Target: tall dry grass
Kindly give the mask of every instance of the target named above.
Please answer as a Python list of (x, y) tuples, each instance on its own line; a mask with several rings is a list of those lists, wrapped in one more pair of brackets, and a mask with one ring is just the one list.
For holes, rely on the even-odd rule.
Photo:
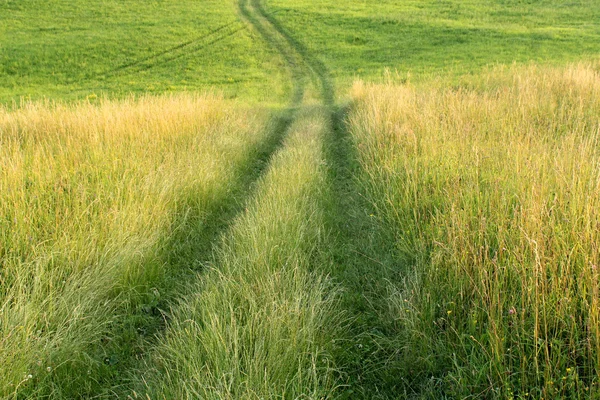
[(202, 224), (210, 209), (227, 196), (235, 180), (265, 137), (265, 114), (235, 106), (216, 96), (179, 95), (170, 97), (151, 97), (99, 104), (59, 105), (30, 104), (15, 111), (0, 110), (0, 397), (48, 395), (52, 397), (70, 397), (86, 393), (100, 377), (104, 362), (89, 350), (112, 338), (114, 326), (136, 307), (136, 303), (158, 295), (169, 274), (171, 248), (188, 239), (177, 232), (185, 224)]
[(358, 82), (352, 91), (356, 104), (348, 123), (357, 146), (363, 171), (360, 181), (378, 211), (376, 217), (395, 234), (399, 258), (404, 263), (403, 282), (390, 283), (387, 309), (381, 310), (382, 318), (394, 321), (395, 334), (387, 346), (395, 347), (395, 358), (385, 361), (402, 366), (398, 381), (407, 383), (407, 392), (424, 390), (432, 397), (444, 395), (459, 398), (587, 398), (599, 395), (598, 378), (600, 371), (600, 250), (600, 75), (595, 65), (577, 65), (566, 68), (516, 67), (490, 73), (459, 86), (415, 87), (408, 85), (368, 85)]

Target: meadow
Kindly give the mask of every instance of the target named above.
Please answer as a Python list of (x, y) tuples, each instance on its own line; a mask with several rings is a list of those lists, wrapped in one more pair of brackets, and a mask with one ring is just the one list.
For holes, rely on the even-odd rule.
[(598, 258), (600, 189), (600, 64), (600, 5), (592, 1), (393, 1), (333, 0), (131, 1), (0, 0), (0, 291), (0, 398), (15, 399), (398, 399), (600, 399), (600, 319)]
[[(218, 89), (228, 97), (254, 102), (275, 104), (288, 98), (291, 90), (289, 78), (276, 48), (265, 46), (257, 32), (238, 18), (237, 1), (202, 0), (119, 1), (115, 0), (72, 1), (4, 0), (0, 2), (0, 103), (9, 106), (27, 99), (80, 100), (102, 97), (121, 98), (131, 94), (162, 93)], [(452, 79), (465, 74), (474, 74), (490, 64), (528, 63), (559, 64), (594, 57), (600, 49), (600, 35), (597, 22), (600, 17), (600, 4), (591, 0), (564, 1), (552, 0), (535, 1), (511, 0), (427, 1), (423, 0), (397, 1), (345, 0), (343, 8), (334, 0), (304, 1), (270, 0), (264, 3), (282, 26), (297, 37), (312, 54), (317, 54), (341, 90), (349, 90), (355, 78), (381, 81), (386, 69), (397, 70), (403, 79), (424, 80), (441, 76)]]
[(358, 83), (353, 90), (356, 107), (349, 117), (350, 130), (357, 146), (362, 169), (360, 180), (375, 209), (374, 218), (393, 235), (402, 276), (390, 275), (379, 315), (389, 334), (373, 339), (392, 356), (386, 361), (412, 391), (454, 398), (595, 398), (599, 396), (598, 279), (598, 210), (600, 175), (598, 158), (600, 70), (597, 65), (574, 65), (566, 68), (548, 69), (537, 67), (499, 70), (486, 76), (477, 90), (454, 90), (450, 88), (415, 89), (409, 85), (373, 85)]
[(228, 97), (243, 97), (271, 103), (285, 95), (287, 77), (282, 73), (275, 53), (254, 39), (237, 16), (234, 5), (217, 1), (123, 1), (3, 0), (0, 4), (0, 36), (2, 40), (0, 51), (0, 102), (6, 105), (19, 104), (21, 100), (58, 99), (70, 101), (105, 97), (122, 98), (132, 94), (168, 93), (185, 91), (206, 90), (216, 87)]
[(261, 169), (257, 161), (267, 156), (279, 139), (269, 135), (266, 113), (237, 109), (218, 97), (181, 95), (172, 97), (148, 98), (97, 105), (83, 104), (74, 107), (31, 105), (17, 111), (0, 113), (1, 151), (2, 169), (0, 175), (2, 225), (0, 251), (2, 263), (1, 282), (2, 325), (0, 389), (3, 398), (13, 392), (30, 396), (89, 397), (104, 380), (117, 377), (126, 356), (134, 359), (145, 335), (151, 335), (163, 323), (159, 307), (179, 288), (173, 285), (200, 266), (209, 252), (209, 243), (235, 209), (236, 195), (249, 184), (249, 168), (254, 174)]

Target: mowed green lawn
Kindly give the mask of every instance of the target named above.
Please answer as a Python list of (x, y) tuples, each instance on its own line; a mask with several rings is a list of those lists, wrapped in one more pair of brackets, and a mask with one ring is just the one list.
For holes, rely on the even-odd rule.
[(99, 97), (104, 94), (120, 96), (130, 93), (157, 93), (188, 90), (207, 90), (215, 86), (231, 97), (242, 97), (268, 101), (284, 96), (287, 77), (279, 64), (279, 58), (260, 42), (239, 19), (234, 2), (214, 0), (162, 0), (156, 1), (134, 0), (129, 1), (107, 0), (1, 0), (0, 8), (0, 103), (10, 103), (23, 97), (29, 98), (74, 99)]
[[(128, 1), (2, 0), (0, 6), (0, 103), (9, 104), (22, 98), (78, 99), (105, 95), (121, 97), (130, 93), (158, 93), (174, 91), (220, 89), (229, 97), (271, 102), (285, 99), (289, 92), (289, 80), (280, 57), (262, 43), (259, 37), (239, 20), (235, 1), (193, 0)], [(595, 1), (446, 0), (442, 1), (420, 0), (401, 1), (329, 0), (269, 0), (265, 5), (292, 34), (325, 63), (341, 88), (347, 87), (357, 76), (367, 80), (380, 79), (387, 69), (419, 79), (441, 74), (452, 77), (476, 72), (489, 65), (531, 61), (559, 64), (570, 61), (594, 58), (600, 51), (600, 3)]]
[(345, 0), (342, 5), (336, 0), (268, 0), (268, 7), (289, 31), (296, 33), (298, 38), (327, 65), (340, 84), (351, 82), (357, 76), (368, 80), (382, 77), (387, 67), (405, 77), (409, 73), (417, 79), (443, 75), (452, 77), (480, 71), (484, 66), (517, 62), (559, 63), (596, 57), (600, 50), (600, 1), (531, 0)]

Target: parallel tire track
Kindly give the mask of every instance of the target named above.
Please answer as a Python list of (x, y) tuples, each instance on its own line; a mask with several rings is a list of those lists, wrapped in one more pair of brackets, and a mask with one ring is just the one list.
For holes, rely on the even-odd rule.
[(239, 2), (250, 2), (254, 10), (260, 18), (264, 19), (277, 34), (286, 44), (289, 50), (294, 52), (301, 61), (304, 66), (306, 74), (310, 74), (318, 80), (320, 88), (323, 105), (330, 108), (329, 112), (334, 112), (331, 108), (335, 107), (335, 87), (330, 77), (329, 71), (323, 62), (312, 56), (307, 48), (282, 26), (280, 22), (264, 9), (261, 0), (242, 0)]
[(231, 23), (222, 25), (210, 31), (206, 34), (201, 36), (179, 44), (164, 50), (157, 52), (146, 57), (123, 64), (111, 70), (105, 72), (106, 76), (107, 75), (113, 74), (121, 70), (137, 66), (151, 60), (156, 59), (164, 55), (170, 54), (187, 47), (193, 44), (201, 42), (234, 25), (237, 22), (231, 22)]
[[(325, 64), (311, 54), (310, 50), (298, 40), (271, 14), (264, 8), (261, 0), (239, 0), (240, 11), (244, 17), (287, 62), (296, 86), (304, 85), (306, 81), (312, 78), (317, 82), (323, 108), (329, 117), (329, 132), (324, 136), (323, 149), (328, 168), (328, 179), (333, 198), (329, 207), (327, 226), (335, 235), (331, 256), (334, 263), (328, 275), (343, 286), (345, 292), (352, 293), (341, 300), (341, 309), (347, 311), (351, 317), (347, 333), (339, 339), (340, 347), (335, 355), (340, 381), (339, 398), (372, 398), (374, 393), (379, 393), (382, 398), (395, 398), (398, 394), (398, 383), (386, 377), (383, 371), (389, 371), (382, 361), (391, 355), (385, 352), (395, 349), (380, 349), (374, 352), (362, 350), (354, 344), (365, 342), (364, 348), (378, 348), (378, 341), (383, 335), (385, 323), (379, 319), (372, 303), (383, 301), (378, 289), (381, 279), (386, 274), (372, 272), (392, 266), (388, 259), (393, 252), (369, 216), (371, 207), (362, 195), (355, 179), (360, 167), (356, 150), (345, 125), (346, 108), (336, 105), (335, 85)], [(301, 99), (296, 98), (297, 105), (301, 105)], [(384, 254), (380, 254), (381, 248), (386, 249)]]
[[(118, 75), (126, 75), (144, 71), (155, 67), (184, 57), (188, 57), (199, 51), (234, 35), (245, 28), (232, 26), (227, 29), (223, 27), (199, 39), (187, 42), (148, 57), (144, 59), (120, 66), (104, 74), (106, 78)], [(162, 58), (166, 55), (173, 55), (170, 57)], [(147, 61), (155, 61), (148, 64)], [(221, 34), (216, 36), (217, 31)], [(188, 50), (183, 52), (180, 50)], [(205, 41), (210, 38), (212, 39)]]
[[(111, 69), (69, 80), (68, 84), (75, 84), (83, 80), (96, 79), (107, 79), (119, 76), (125, 76), (145, 71), (158, 66), (163, 65), (178, 59), (191, 56), (200, 51), (210, 46), (226, 39), (245, 29), (244, 25), (240, 25), (240, 21), (235, 21), (230, 23), (222, 25), (201, 36), (189, 40), (163, 50), (156, 52), (145, 57), (127, 62)], [(84, 88), (77, 91), (87, 91)]]
[(252, 0), (238, 0), (238, 9), (241, 16), (244, 21), (249, 24), (274, 51), (279, 54), (286, 64), (286, 66), (290, 73), (293, 87), (292, 96), (290, 100), (290, 108), (295, 108), (301, 105), (303, 100), (307, 81), (309, 77), (309, 73), (304, 59), (293, 47), (289, 45), (285, 39), (272, 23), (259, 11)]

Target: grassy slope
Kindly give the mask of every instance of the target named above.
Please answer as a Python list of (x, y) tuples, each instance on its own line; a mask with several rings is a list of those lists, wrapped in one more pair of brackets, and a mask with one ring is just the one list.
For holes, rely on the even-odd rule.
[[(420, 289), (403, 285), (402, 267), (418, 258), (426, 272), (429, 237), (404, 235), (396, 208), (385, 216), (372, 213), (354, 184), (353, 172), (363, 178), (364, 190), (380, 190), (371, 199), (374, 207), (391, 207), (378, 203), (381, 192), (381, 175), (369, 182), (356, 165), (343, 127), (335, 117), (330, 126), (336, 134), (324, 144), (328, 183), (321, 182), (322, 169), (311, 164), (319, 184), (306, 189), (316, 196), (299, 210), (291, 211), (302, 182), (292, 187), (285, 173), (303, 173), (299, 165), (290, 166), (279, 158), (270, 175), (259, 184), (256, 198), (222, 243), (214, 265), (225, 259), (222, 272), (212, 271), (191, 289), (202, 289), (176, 312), (151, 365), (164, 373), (139, 386), (157, 395), (193, 396), (202, 393), (215, 397), (264, 396), (307, 394), (314, 397), (330, 391), (333, 380), (320, 381), (305, 373), (324, 372), (331, 361), (335, 363), (339, 396), (391, 398), (437, 384), (429, 394), (469, 394), (469, 390), (490, 390), (483, 382), (490, 376), (500, 377), (504, 366), (476, 353), (464, 355), (465, 342), (447, 340), (448, 335), (427, 331), (429, 313), (421, 320), (401, 317), (408, 290)], [(384, 67), (409, 68), (421, 77), (433, 72), (461, 73), (478, 70), (487, 63), (535, 60), (560, 63), (596, 52), (598, 9), (591, 1), (564, 6), (555, 2), (405, 2), (401, 4), (348, 1), (343, 8), (331, 1), (293, 3), (276, 0), (267, 3), (293, 35), (307, 45), (306, 54), (318, 55), (344, 85), (356, 74), (376, 79)], [(122, 71), (138, 71), (128, 75), (118, 73), (106, 80), (95, 77), (92, 67), (76, 55), (75, 43), (93, 57), (98, 53), (99, 72), (140, 59), (186, 41), (195, 30), (194, 10), (213, 28), (217, 21), (235, 21), (233, 4), (212, 2), (193, 3), (122, 3), (110, 2), (73, 5), (57, 1), (49, 4), (64, 9), (63, 15), (100, 15), (95, 26), (87, 16), (81, 33), (66, 31), (77, 22), (64, 22), (52, 40), (37, 33), (55, 25), (57, 18), (46, 19), (45, 3), (4, 1), (0, 6), (10, 10), (3, 17), (5, 32), (22, 23), (3, 50), (3, 68), (11, 74), (0, 77), (18, 82), (6, 91), (5, 101), (10, 100), (17, 89), (75, 99), (80, 87), (84, 94), (101, 89), (110, 94), (149, 90), (162, 91), (188, 68), (196, 89), (215, 83), (230, 93), (261, 100), (281, 98), (284, 88), (264, 95), (259, 89), (285, 87), (279, 81), (262, 86), (281, 65), (267, 63), (268, 71), (260, 71), (264, 58), (248, 64), (250, 49), (266, 56), (270, 53), (247, 39), (255, 35), (244, 32), (188, 56), (186, 50), (205, 42), (195, 42), (172, 52), (176, 60), (160, 64), (171, 55), (159, 55)], [(283, 254), (306, 270), (318, 266), (304, 241), (294, 242), (301, 230), (313, 239), (322, 234), (317, 226), (302, 224), (303, 216), (326, 214), (322, 223), (338, 237), (321, 256), (332, 259), (331, 277), (344, 288), (339, 311), (352, 316), (347, 331), (340, 336), (340, 348), (331, 347), (332, 359), (320, 361), (312, 356), (323, 353), (314, 344), (331, 345), (315, 332), (327, 325), (319, 311), (324, 288), (300, 275), (280, 270), (281, 262), (270, 263), (274, 243), (282, 239), (277, 255)], [(106, 393), (122, 381), (122, 372), (136, 369), (137, 348), (125, 350), (140, 337), (135, 323), (123, 333), (132, 337), (115, 353), (113, 349), (96, 360), (99, 376), (79, 377), (67, 364), (62, 375), (48, 375), (38, 366), (33, 380), (24, 381), (23, 388), (64, 397)], [(192, 223), (184, 223), (174, 237), (165, 244), (166, 260), (180, 266), (201, 264), (211, 253), (216, 231), (208, 235), (195, 231), (203, 213), (197, 208)], [(541, 382), (529, 377), (508, 381), (505, 395), (519, 387), (537, 387), (550, 393), (543, 384), (568, 368), (549, 370)], [(392, 234), (401, 243), (422, 240), (425, 245), (399, 257), (383, 243)], [(314, 58), (305, 62), (323, 79), (325, 112), (332, 112), (327, 69)], [(362, 142), (363, 167), (373, 174), (383, 164), (377, 157), (382, 148), (366, 148)], [(225, 70), (243, 77), (249, 65), (257, 80), (222, 82)], [(259, 340), (272, 324), (270, 319), (280, 321), (283, 330), (270, 341)], [(295, 305), (281, 288), (291, 288), (302, 294), (309, 293), (302, 305)], [(288, 349), (280, 346), (296, 328), (302, 331), (297, 347)], [(331, 185), (335, 196), (323, 199), (327, 210), (320, 210), (321, 184)], [(44, 55), (44, 45), (54, 45), (73, 58)], [(233, 203), (246, 192), (234, 190), (219, 200), (224, 204)], [(468, 377), (467, 362), (484, 364), (475, 378)], [(184, 205), (194, 205), (199, 193), (194, 189), (188, 191)], [(288, 317), (293, 314), (317, 317), (314, 324), (303, 325), (307, 320)], [(195, 353), (214, 365), (208, 373), (197, 357), (186, 357)], [(158, 309), (152, 290), (146, 295), (152, 313)], [(429, 277), (434, 288), (447, 281), (434, 274)], [(285, 133), (288, 124), (283, 118), (273, 132)], [(589, 384), (590, 363), (579, 376)], [(278, 279), (256, 281), (256, 276), (273, 274)], [(370, 141), (367, 128), (356, 141)], [(172, 21), (163, 12), (167, 7), (176, 13)], [(398, 168), (395, 154), (384, 160)], [(107, 11), (122, 8), (118, 19)], [(409, 308), (429, 310), (415, 301)], [(397, 193), (387, 193), (393, 208)], [(193, 58), (209, 48), (211, 56)], [(458, 345), (459, 360), (449, 354)], [(209, 330), (201, 323), (207, 321), (217, 324)], [(219, 333), (230, 336), (230, 341), (220, 341)], [(37, 365), (32, 356), (23, 366)], [(485, 84), (476, 81), (472, 84), (486, 91)], [(283, 211), (275, 215), (269, 211), (278, 206)], [(233, 311), (226, 306), (240, 303), (239, 309)], [(277, 362), (285, 358), (284, 368), (277, 368)], [(396, 103), (377, 102), (393, 109)], [(186, 319), (199, 319), (190, 327)], [(25, 45), (27, 41), (38, 43), (31, 48)], [(508, 84), (491, 79), (502, 88)], [(418, 188), (431, 184), (426, 178)], [(435, 310), (443, 314), (457, 309)], [(252, 175), (253, 167), (241, 168)], [(558, 360), (567, 366), (570, 358)], [(449, 304), (442, 291), (439, 298)], [(102, 25), (111, 20), (110, 30)], [(229, 329), (232, 320), (238, 329)], [(95, 346), (106, 353), (105, 345)], [(19, 78), (19, 70), (29, 71)], [(257, 262), (247, 262), (252, 254)], [(451, 286), (447, 294), (459, 290)], [(313, 357), (315, 365), (305, 362)], [(122, 40), (130, 35), (136, 40)]]
[(488, 64), (532, 61), (558, 63), (596, 56), (600, 51), (600, 3), (592, 1), (567, 2), (556, 0), (533, 1), (505, 0), (488, 1), (478, 0), (456, 0), (434, 1), (416, 0), (404, 1), (384, 0), (378, 1), (346, 0), (341, 8), (339, 2), (331, 0), (303, 0), (291, 2), (286, 0), (267, 0), (268, 7), (286, 27), (326, 64), (341, 87), (349, 84), (355, 76), (365, 79), (381, 78), (384, 68), (397, 69), (403, 77), (409, 72), (418, 77), (434, 74), (463, 74), (478, 71)]
[[(176, 0), (153, 1), (65, 1), (6, 0), (0, 3), (0, 35), (4, 38), (0, 48), (0, 103), (8, 104), (20, 97), (71, 99), (107, 94), (142, 93), (219, 88), (231, 96), (239, 96), (245, 99), (275, 101), (284, 98), (289, 91), (288, 75), (282, 72), (280, 61), (269, 48), (262, 45), (255, 31), (244, 29), (216, 43), (212, 40), (244, 26), (236, 15), (235, 2)], [(370, 79), (380, 79), (385, 68), (398, 69), (403, 77), (408, 72), (419, 77), (438, 73), (456, 75), (478, 71), (488, 64), (533, 61), (558, 63), (594, 56), (600, 51), (600, 5), (593, 1), (564, 2), (553, 0), (535, 1), (435, 1), (415, 0), (399, 2), (390, 0), (371, 2), (360, 0), (346, 0), (343, 7), (333, 0), (305, 1), (271, 0), (266, 3), (268, 9), (315, 54), (328, 66), (340, 86), (348, 87), (355, 76)], [(233, 24), (213, 36), (205, 37), (212, 31), (227, 24)], [(117, 67), (137, 62), (136, 66), (114, 71)], [(172, 48), (187, 43), (184, 48)]]
[[(280, 72), (279, 59), (257, 41), (239, 20), (233, 2), (177, 0), (149, 1), (136, 0), (124, 2), (115, 0), (70, 1), (2, 0), (0, 4), (0, 83), (0, 103), (8, 103), (22, 96), (34, 98), (72, 99), (98, 96), (102, 94), (119, 95), (130, 92), (143, 93), (219, 88), (229, 95), (265, 101), (276, 101), (285, 93), (288, 77)], [(115, 71), (115, 68), (137, 62), (135, 66)], [(225, 29), (209, 37), (210, 32), (225, 25)], [(215, 43), (211, 41), (230, 33), (234, 33)], [(183, 44), (188, 44), (179, 50), (172, 48)]]

